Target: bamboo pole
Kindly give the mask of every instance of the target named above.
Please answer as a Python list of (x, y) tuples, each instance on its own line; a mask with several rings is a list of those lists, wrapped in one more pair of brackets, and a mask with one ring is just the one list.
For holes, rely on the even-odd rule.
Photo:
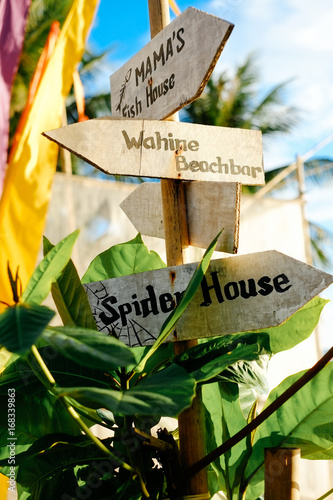
[[(305, 210), (305, 202), (306, 204), (305, 196), (306, 188), (305, 179), (304, 162), (300, 156), (298, 155), (296, 159), (297, 171), (296, 169), (298, 183), (299, 197), (301, 207), (302, 225), (304, 238), (305, 252), (306, 262), (311, 265), (313, 265), (313, 260), (312, 255), (310, 234), (309, 223), (306, 217)], [(322, 352), (320, 342), (320, 337), (318, 327), (314, 328), (314, 336), (316, 348), (316, 356), (319, 360)]]
[(265, 500), (300, 500), (300, 488), (299, 484), (300, 474), (300, 448), (267, 448), (265, 451)]
[[(186, 214), (186, 202), (183, 182), (175, 180), (162, 180), (161, 185), (167, 264), (171, 266), (184, 264), (186, 260), (185, 251), (189, 244)], [(178, 418), (179, 430), (180, 453), (183, 465), (187, 468), (205, 456), (205, 442), (203, 433), (204, 429), (201, 399), (201, 393), (199, 389), (190, 408), (184, 411)], [(152, 38), (170, 23), (169, 0), (148, 0), (151, 36)], [(206, 494), (208, 490), (206, 469), (204, 469), (188, 479), (188, 485), (187, 494), (193, 495)], [(174, 342), (175, 354), (183, 352), (197, 344), (197, 339), (188, 341)], [(178, 113), (168, 119), (178, 121)]]
[[(294, 162), (285, 168), (278, 174), (261, 188), (260, 190), (253, 194), (250, 200), (244, 204), (243, 209), (247, 209), (255, 203), (257, 199), (259, 199), (269, 192), (287, 176), (293, 172), (297, 169), (297, 162)], [(333, 141), (333, 133), (321, 141), (301, 156), (300, 158), (304, 163), (309, 159), (318, 151)]]

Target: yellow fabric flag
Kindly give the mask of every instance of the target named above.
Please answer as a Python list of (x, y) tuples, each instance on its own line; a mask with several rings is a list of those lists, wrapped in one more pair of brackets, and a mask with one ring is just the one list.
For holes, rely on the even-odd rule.
[[(24, 289), (30, 276), (34, 270), (44, 228), (46, 215), (51, 192), (51, 186), (57, 162), (58, 146), (41, 136), (41, 132), (61, 127), (65, 99), (69, 92), (73, 81), (73, 71), (82, 58), (86, 39), (99, 0), (74, 0), (46, 69), (24, 127), (20, 141), (8, 166), (2, 197), (0, 201), (0, 300), (12, 305), (13, 300), (7, 272), (7, 260), (14, 275), (19, 265), (19, 274)], [(0, 312), (6, 306), (0, 305)]]

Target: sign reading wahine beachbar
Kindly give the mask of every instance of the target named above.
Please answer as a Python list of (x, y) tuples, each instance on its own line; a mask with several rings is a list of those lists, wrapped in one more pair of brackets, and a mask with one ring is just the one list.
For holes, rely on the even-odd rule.
[(47, 137), (108, 174), (188, 180), (227, 182), (239, 182), (246, 185), (263, 185), (265, 181), (262, 154), (262, 135), (260, 131), (201, 125), (177, 122), (129, 119), (115, 119), (108, 116), (67, 126), (43, 133)]

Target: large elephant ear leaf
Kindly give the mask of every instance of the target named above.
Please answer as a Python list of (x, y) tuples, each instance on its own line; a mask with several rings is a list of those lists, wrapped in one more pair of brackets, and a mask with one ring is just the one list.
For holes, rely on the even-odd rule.
[[(84, 289), (73, 261), (70, 259), (58, 278), (52, 283), (51, 290), (52, 296), (60, 316), (65, 326), (76, 326), (85, 327), (91, 329), (97, 329), (90, 307), (86, 293)], [(43, 242), (43, 249), (45, 257), (55, 247), (44, 235)]]
[(317, 296), (306, 304), (281, 325), (258, 331), (265, 332), (269, 335), (270, 343), (270, 349), (273, 354), (290, 349), (309, 337), (317, 325), (319, 321), (322, 310), (329, 300), (324, 299)]
[(143, 242), (140, 233), (135, 238), (127, 242), (113, 246), (100, 254), (92, 261), (82, 279), (83, 284), (112, 278), (125, 276), (137, 273), (159, 269), (166, 267), (165, 264), (156, 252), (149, 250)]
[(77, 230), (63, 239), (49, 251), (33, 273), (21, 298), (22, 302), (33, 304), (41, 304), (50, 292), (52, 283), (58, 278), (69, 261), (73, 246), (80, 232)]
[[(332, 390), (333, 378), (333, 363), (328, 363), (319, 373), (279, 408), (266, 420), (259, 426), (256, 432), (251, 456), (247, 462), (244, 479), (247, 485), (246, 496), (250, 500), (256, 499), (262, 492), (264, 488), (264, 448), (269, 447), (279, 447), (283, 446), (300, 448), (302, 458), (311, 459), (333, 459), (332, 441), (333, 429), (333, 394)], [(265, 408), (274, 401), (306, 372), (302, 372), (290, 376), (284, 380), (270, 394), (265, 405)]]

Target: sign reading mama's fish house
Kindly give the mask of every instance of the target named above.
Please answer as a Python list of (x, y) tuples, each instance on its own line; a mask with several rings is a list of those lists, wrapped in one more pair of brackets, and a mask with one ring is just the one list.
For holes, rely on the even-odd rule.
[[(301, 307), (333, 282), (333, 276), (276, 251), (268, 251), (212, 261), (195, 296), (176, 325), (177, 337), (170, 335), (168, 341), (193, 339), (261, 329), (281, 324)], [(195, 269), (197, 264), (185, 265), (127, 276), (84, 285), (98, 329), (103, 332), (114, 335), (130, 346), (149, 345), (154, 343), (165, 320), (180, 301)]]
[(260, 131), (209, 126), (177, 122), (128, 119), (105, 118), (90, 120), (47, 132), (45, 135), (106, 173), (122, 175), (189, 180), (223, 182), (239, 182), (246, 185), (263, 185), (265, 181), (262, 154), (262, 136)]
[(206, 84), (233, 28), (233, 25), (219, 18), (193, 8), (189, 8), (159, 33), (141, 50), (121, 68), (110, 77), (111, 87), (112, 115), (127, 118), (163, 119), (180, 109), (200, 95)]

